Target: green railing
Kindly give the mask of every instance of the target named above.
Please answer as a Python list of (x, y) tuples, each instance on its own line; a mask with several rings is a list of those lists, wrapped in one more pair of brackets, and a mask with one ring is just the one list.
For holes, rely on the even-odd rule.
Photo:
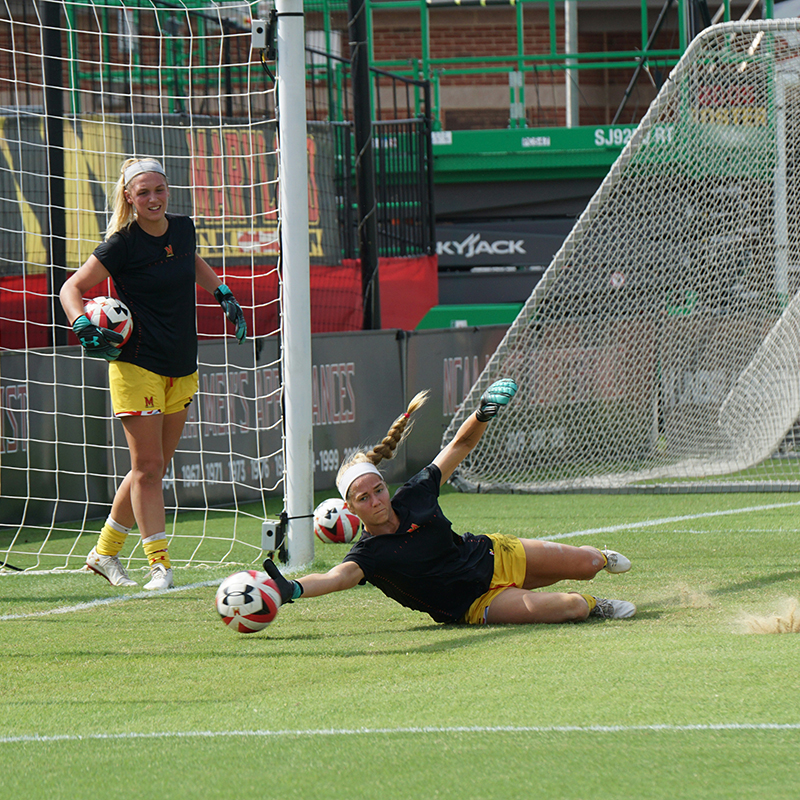
[[(233, 99), (247, 84), (250, 70), (262, 68), (250, 61), (251, 30), (248, 19), (224, 16), (237, 10), (223, 7), (216, 8), (207, 0), (103, 0), (102, 4), (88, 0), (64, 0), (64, 7), (68, 31), (68, 54), (71, 113), (76, 114), (105, 109), (117, 91), (142, 97), (142, 106), (149, 91), (167, 89), (165, 109), (168, 113), (208, 113), (211, 109), (199, 107), (192, 97), (193, 91), (204, 98), (218, 98), (218, 113), (232, 117), (238, 112)], [(187, 53), (186, 38), (179, 32), (189, 25), (200, 46)], [(247, 1), (256, 14), (259, 0), (243, 0), (238, 10), (242, 11)], [(79, 20), (80, 15), (88, 16), (93, 29), (90, 33)], [(87, 95), (94, 108), (84, 108)], [(136, 110), (130, 98), (127, 103), (130, 110)], [(167, 71), (167, 79), (160, 73)]]
[[(500, 75), (509, 75), (509, 127), (525, 127), (525, 76), (530, 74), (567, 72), (572, 71), (623, 70), (630, 73), (647, 65), (662, 68), (665, 74), (677, 63), (689, 43), (689, 0), (674, 0), (674, 12), (677, 16), (678, 47), (654, 49), (649, 40), (660, 9), (648, 9), (646, 0), (640, 0), (638, 9), (640, 47), (633, 50), (611, 50), (600, 52), (565, 52), (558, 33), (563, 27), (564, 0), (366, 0), (370, 32), (377, 14), (405, 10), (418, 12), (420, 37), (420, 58), (388, 59), (374, 50), (374, 38), (371, 37), (370, 65), (419, 80), (430, 81), (432, 89), (432, 108), (435, 128), (441, 127), (441, 85), (452, 77)], [(432, 51), (430, 14), (433, 9), (451, 8), (454, 15), (466, 6), (483, 9), (504, 7), (514, 9), (516, 45), (512, 51), (473, 56), (439, 57)], [(548, 42), (543, 52), (525, 52), (525, 10), (546, 10)], [(321, 13), (326, 42), (330, 51), (332, 28), (331, 17), (334, 12), (349, 13), (347, 0), (306, 0), (304, 6), (309, 27), (309, 13)], [(731, 0), (721, 0), (712, 13), (714, 22), (731, 21)], [(767, 19), (773, 16), (774, 0), (764, 0), (763, 14)], [(583, 9), (604, 0), (581, 0), (579, 7)], [(537, 27), (541, 28), (541, 15), (537, 15)]]

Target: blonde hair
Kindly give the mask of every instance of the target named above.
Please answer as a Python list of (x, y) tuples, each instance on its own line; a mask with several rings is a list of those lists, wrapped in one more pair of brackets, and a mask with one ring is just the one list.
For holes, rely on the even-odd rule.
[(125, 196), (126, 185), (125, 173), (128, 168), (137, 162), (154, 160), (149, 157), (135, 158), (127, 158), (121, 165), (119, 177), (114, 187), (111, 198), (111, 210), (112, 214), (105, 232), (106, 241), (114, 234), (120, 230), (130, 226), (135, 219), (135, 212), (133, 207), (127, 200)]
[(410, 432), (413, 426), (410, 419), (411, 415), (423, 405), (428, 398), (429, 392), (425, 390), (416, 394), (409, 403), (405, 412), (396, 419), (380, 443), (368, 451), (358, 450), (340, 466), (336, 479), (337, 485), (347, 469), (355, 464), (362, 463), (370, 463), (377, 467), (382, 461), (393, 458), (398, 447)]

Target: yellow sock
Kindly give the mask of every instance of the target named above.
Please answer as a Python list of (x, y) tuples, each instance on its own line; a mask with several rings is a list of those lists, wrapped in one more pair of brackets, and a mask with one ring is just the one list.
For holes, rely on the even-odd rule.
[(95, 549), (100, 555), (109, 556), (117, 556), (121, 550), (131, 529), (116, 523), (109, 515), (102, 529)]
[(589, 614), (593, 611), (597, 605), (597, 600), (594, 596), (586, 594), (580, 594), (586, 601), (589, 606)]
[(165, 531), (143, 539), (142, 541), (144, 552), (148, 559), (150, 566), (158, 563), (162, 564), (165, 568), (169, 569), (171, 565)]

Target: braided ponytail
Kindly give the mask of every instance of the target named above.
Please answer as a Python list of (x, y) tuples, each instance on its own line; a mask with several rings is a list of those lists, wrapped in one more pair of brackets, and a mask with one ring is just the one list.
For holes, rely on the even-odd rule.
[(379, 444), (366, 453), (367, 459), (377, 466), (383, 460), (388, 460), (394, 457), (395, 452), (398, 446), (411, 431), (410, 416), (427, 401), (428, 391), (424, 390), (413, 397), (408, 406), (406, 412), (398, 417), (392, 425), (386, 435)]
[(337, 474), (337, 484), (347, 469), (355, 464), (368, 462), (376, 466), (384, 460), (392, 459), (395, 454), (396, 449), (410, 432), (413, 426), (410, 419), (412, 414), (422, 406), (428, 398), (429, 392), (425, 390), (416, 394), (409, 403), (406, 411), (396, 419), (385, 436), (380, 443), (368, 451), (359, 450), (342, 464)]

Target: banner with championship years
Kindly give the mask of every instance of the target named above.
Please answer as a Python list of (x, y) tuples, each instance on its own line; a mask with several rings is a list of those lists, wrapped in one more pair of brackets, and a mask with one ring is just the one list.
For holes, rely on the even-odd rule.
[[(275, 122), (268, 121), (247, 125), (221, 126), (209, 118), (207, 127), (195, 118), (191, 126), (162, 128), (157, 120), (142, 116), (93, 119), (90, 115), (64, 122), (64, 180), (68, 269), (80, 266), (103, 238), (107, 220), (107, 207), (123, 161), (132, 155), (157, 157), (162, 161), (170, 181), (170, 212), (189, 215), (195, 222), (199, 252), (214, 268), (276, 263), (278, 254), (278, 157)], [(0, 117), (0, 276), (41, 273), (50, 265), (48, 238), (51, 211), (44, 120), (37, 116)], [(307, 138), (309, 182), (309, 253), (311, 264), (340, 264), (341, 254), (334, 176), (334, 142), (330, 127), (309, 121)]]
[[(311, 377), (314, 489), (336, 495), (335, 476), (342, 460), (358, 448), (376, 445), (416, 391), (430, 389), (429, 401), (415, 420), (415, 429), (396, 456), (381, 467), (390, 483), (401, 482), (429, 463), (442, 448), (442, 434), (505, 333), (505, 325), (415, 332), (378, 331), (315, 335), (312, 339), (312, 373)], [(120, 422), (113, 417), (107, 387), (108, 365), (100, 359), (80, 358), (78, 345), (53, 349), (34, 359), (24, 352), (2, 354), (0, 376), (0, 526), (35, 525), (105, 517), (120, 478), (130, 467), (130, 455)], [(202, 342), (199, 383), (178, 448), (162, 483), (167, 507), (212, 507), (259, 500), (263, 494), (281, 495), (283, 471), (281, 385), (278, 341), (271, 337), (260, 340), (258, 351), (238, 347), (227, 354), (234, 359), (226, 365), (224, 342)], [(59, 388), (57, 404), (52, 389), (57, 375)]]

